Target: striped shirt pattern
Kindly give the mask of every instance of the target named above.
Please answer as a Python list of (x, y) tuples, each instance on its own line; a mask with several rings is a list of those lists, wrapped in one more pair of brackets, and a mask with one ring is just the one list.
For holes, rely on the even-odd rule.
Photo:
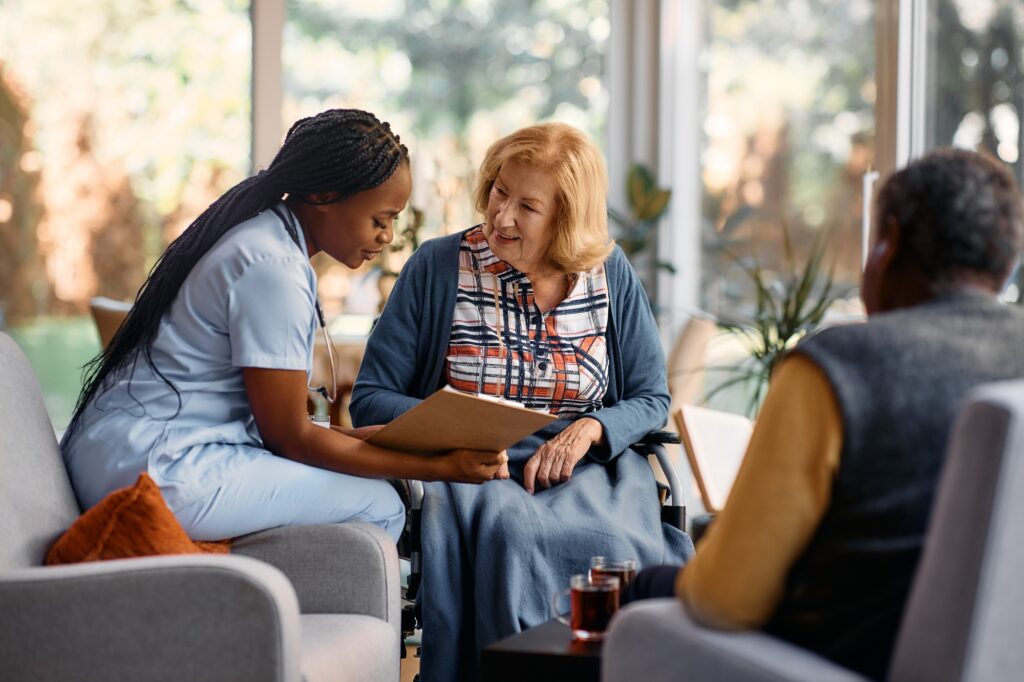
[(571, 417), (599, 409), (608, 387), (609, 363), (605, 338), (609, 307), (607, 283), (603, 264), (575, 277), (567, 297), (552, 310), (542, 313), (535, 303), (532, 286), (527, 277), (494, 255), (486, 241), (482, 229), (478, 227), (467, 233), (460, 246), (459, 283), (446, 365), (446, 377), (449, 385), (462, 391), (500, 396), (561, 417)]

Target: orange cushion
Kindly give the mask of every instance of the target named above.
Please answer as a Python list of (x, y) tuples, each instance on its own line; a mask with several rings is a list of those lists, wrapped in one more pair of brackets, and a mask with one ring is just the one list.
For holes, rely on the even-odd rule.
[(80, 516), (49, 550), (46, 559), (48, 565), (170, 554), (229, 553), (230, 541), (212, 542), (196, 542), (190, 539), (164, 500), (159, 489), (146, 472), (142, 472), (133, 486), (113, 491), (96, 505)]

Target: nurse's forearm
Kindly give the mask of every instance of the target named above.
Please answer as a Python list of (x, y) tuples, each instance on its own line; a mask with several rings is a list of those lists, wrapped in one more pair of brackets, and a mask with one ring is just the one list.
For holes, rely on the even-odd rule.
[(291, 444), (281, 444), (271, 450), (280, 455), (299, 462), (343, 473), (374, 478), (408, 478), (428, 481), (449, 479), (452, 473), (446, 470), (449, 463), (445, 457), (420, 456), (384, 449), (336, 431), (306, 423)]

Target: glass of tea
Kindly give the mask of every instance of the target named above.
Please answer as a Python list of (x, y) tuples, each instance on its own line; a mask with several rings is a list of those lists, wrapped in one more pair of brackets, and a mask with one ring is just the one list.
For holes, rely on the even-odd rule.
[(617, 577), (620, 582), (620, 591), (624, 592), (635, 577), (637, 572), (637, 562), (631, 559), (623, 560), (611, 560), (603, 556), (594, 556), (591, 560), (591, 564), (589, 574), (592, 577)]
[[(554, 594), (551, 601), (552, 614), (560, 621), (569, 626), (575, 639), (590, 641), (601, 639), (611, 618), (618, 609), (620, 600), (620, 589), (618, 577), (595, 577), (585, 574), (571, 576), (569, 588)], [(569, 599), (569, 611), (565, 614), (559, 604), (567, 595)]]

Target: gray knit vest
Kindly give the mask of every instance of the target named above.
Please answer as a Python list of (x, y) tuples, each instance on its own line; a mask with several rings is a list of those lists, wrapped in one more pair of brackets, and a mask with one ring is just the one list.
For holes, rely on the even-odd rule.
[(921, 305), (871, 317), (867, 323), (829, 328), (803, 342), (795, 349), (821, 367), (835, 393), (843, 423), (843, 445), (829, 509), (804, 555), (789, 574), (783, 600), (768, 627), (769, 631), (877, 679), (885, 675), (910, 585), (922, 547), (933, 498), (945, 456), (950, 429), (969, 390), (982, 383), (1024, 376), (1024, 313), (1020, 308), (1001, 305), (989, 296), (974, 292), (946, 295)]

